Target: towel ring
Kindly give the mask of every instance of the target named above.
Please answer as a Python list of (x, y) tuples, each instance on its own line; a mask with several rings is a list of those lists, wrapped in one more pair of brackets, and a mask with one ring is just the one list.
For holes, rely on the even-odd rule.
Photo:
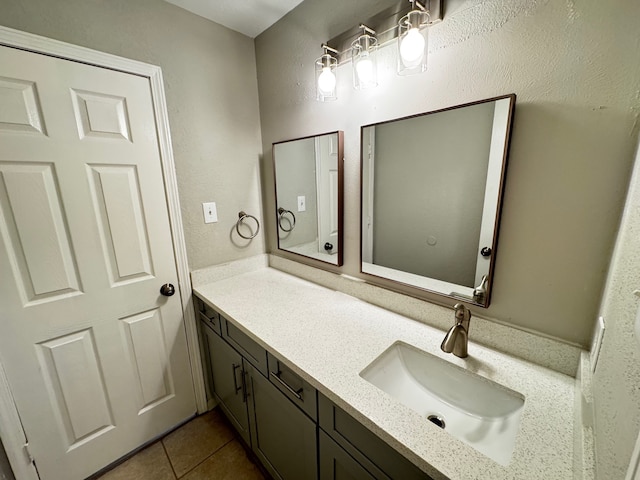
[[(278, 224), (281, 229), (285, 232), (290, 232), (294, 229), (296, 222), (296, 218), (293, 212), (280, 207), (279, 209), (278, 207)], [(287, 214), (291, 215), (292, 221), (287, 220), (289, 221), (290, 228), (285, 228), (282, 224), (283, 217)]]
[[(248, 214), (241, 210), (238, 214), (239, 219), (238, 220), (235, 227), (236, 231), (240, 237), (244, 238), (249, 240), (255, 238), (259, 232), (260, 228), (260, 224), (258, 220), (255, 216)], [(246, 236), (241, 233), (239, 227), (243, 224), (246, 218), (252, 218), (256, 223), (256, 231), (250, 236)]]

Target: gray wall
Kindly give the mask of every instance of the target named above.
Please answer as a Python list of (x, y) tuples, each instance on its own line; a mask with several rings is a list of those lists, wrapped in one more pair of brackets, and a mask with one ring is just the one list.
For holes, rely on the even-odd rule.
[[(395, 49), (392, 45), (380, 48), (379, 88), (369, 91), (352, 90), (350, 64), (338, 67), (338, 101), (325, 103), (315, 102), (313, 62), (321, 53), (319, 45), (385, 7), (382, 0), (306, 0), (291, 13), (256, 39), (256, 50), (263, 148), (266, 153), (272, 141), (339, 129), (345, 131), (345, 266), (333, 270), (359, 276), (359, 234), (360, 220), (359, 153), (359, 126), (513, 92), (518, 95), (496, 264), (491, 308), (477, 313), (516, 326), (587, 346), (602, 293), (604, 279), (620, 215), (638, 133), (636, 122), (640, 108), (640, 65), (638, 61), (640, 2), (563, 2), (535, 0), (447, 0), (444, 21), (431, 29), (429, 69), (425, 74), (409, 77), (395, 76)], [(263, 158), (264, 186), (272, 183), (269, 153)], [(273, 211), (274, 193), (265, 187), (265, 212)], [(275, 251), (276, 236), (272, 226), (268, 226), (268, 251)], [(432, 301), (453, 304), (438, 296), (428, 296)]]
[[(296, 218), (295, 226), (291, 232), (285, 232), (279, 229), (280, 241), (280, 248), (288, 248), (317, 240), (318, 221), (317, 216), (315, 138), (307, 138), (275, 145), (277, 191), (278, 199), (277, 206), (292, 211)], [(297, 212), (297, 198), (300, 194), (305, 196), (306, 208), (304, 212)], [(282, 222), (286, 229), (292, 226), (287, 222), (292, 218), (287, 213)], [(272, 221), (273, 217), (265, 214), (266, 221)]]
[(600, 313), (605, 317), (605, 333), (593, 381), (595, 416), (595, 436), (597, 479), (623, 480), (640, 428), (640, 339), (632, 332), (636, 313), (640, 307), (640, 299), (632, 293), (640, 288), (640, 151), (636, 158), (635, 169), (608, 278)]
[[(373, 259), (375, 264), (474, 288), (479, 240), (494, 112), (494, 102), (477, 105), (380, 125), (375, 128), (375, 170)], [(437, 239), (435, 244), (426, 243), (429, 237)]]
[[(247, 246), (247, 241), (232, 243), (230, 235), (240, 209), (261, 218), (261, 205), (259, 176), (260, 134), (254, 45), (251, 39), (165, 2), (157, 0), (0, 0), (0, 24), (13, 28), (160, 66), (163, 71), (190, 268), (194, 269), (264, 252), (264, 237), (262, 233)], [(216, 201), (218, 209), (219, 223), (204, 225), (201, 202)]]

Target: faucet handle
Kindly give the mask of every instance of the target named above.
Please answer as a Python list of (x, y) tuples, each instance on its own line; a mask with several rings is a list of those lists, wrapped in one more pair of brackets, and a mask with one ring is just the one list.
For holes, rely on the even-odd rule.
[(473, 293), (473, 299), (475, 302), (482, 303), (485, 301), (487, 292), (487, 286), (488, 280), (487, 275), (483, 275), (480, 284), (474, 288)]
[(461, 303), (459, 303), (454, 306), (454, 308), (456, 323), (461, 323), (465, 321), (469, 321), (471, 317), (471, 312)]

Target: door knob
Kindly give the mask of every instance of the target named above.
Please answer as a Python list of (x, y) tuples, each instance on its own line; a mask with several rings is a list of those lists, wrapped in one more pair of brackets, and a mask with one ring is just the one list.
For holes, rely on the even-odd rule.
[(160, 289), (160, 293), (163, 295), (168, 297), (174, 295), (175, 291), (175, 289), (173, 285), (169, 283), (168, 284), (164, 284)]

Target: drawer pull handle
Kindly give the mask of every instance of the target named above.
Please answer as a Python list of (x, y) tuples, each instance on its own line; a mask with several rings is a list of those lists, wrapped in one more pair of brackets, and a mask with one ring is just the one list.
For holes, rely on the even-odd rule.
[(303, 400), (302, 396), (303, 388), (301, 388), (297, 390), (295, 390), (283, 380), (280, 377), (281, 372), (280, 371), (278, 372), (270, 372), (273, 377), (287, 390), (293, 395), (300, 400)]
[(205, 314), (201, 312), (200, 313), (200, 318), (204, 321), (212, 325), (216, 323), (215, 320), (215, 318), (209, 317)]
[(243, 398), (243, 402), (246, 403), (248, 398), (249, 394), (247, 386), (247, 380), (248, 372), (244, 370), (242, 370), (242, 380)]
[(234, 382), (235, 394), (237, 394), (241, 389), (242, 391), (242, 385), (238, 386), (236, 371), (240, 366), (241, 365), (232, 364), (232, 373)]

